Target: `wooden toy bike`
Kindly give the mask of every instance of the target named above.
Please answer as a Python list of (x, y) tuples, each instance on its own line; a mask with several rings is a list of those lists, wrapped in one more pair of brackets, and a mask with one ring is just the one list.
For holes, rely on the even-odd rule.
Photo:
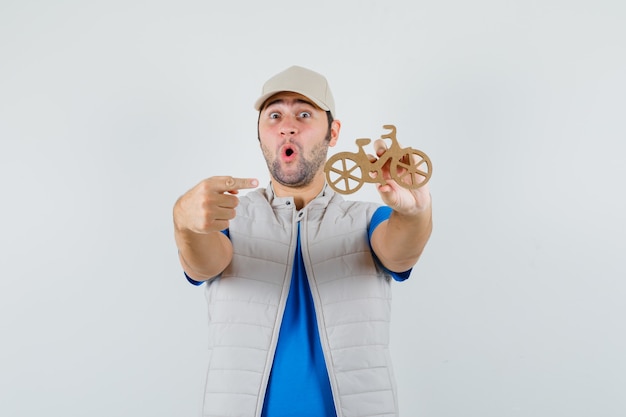
[(356, 143), (359, 148), (358, 153), (346, 152), (341, 152), (334, 155), (327, 161), (324, 168), (328, 184), (337, 192), (343, 194), (355, 193), (365, 182), (387, 184), (382, 172), (382, 167), (389, 162), (391, 178), (404, 188), (413, 189), (426, 185), (432, 174), (432, 162), (426, 154), (416, 149), (410, 148), (400, 148), (396, 138), (396, 127), (392, 125), (384, 125), (383, 129), (390, 129), (389, 133), (381, 135), (381, 139), (391, 139), (391, 145), (385, 153), (374, 162), (370, 161), (364, 149), (372, 140), (368, 138), (357, 139)]

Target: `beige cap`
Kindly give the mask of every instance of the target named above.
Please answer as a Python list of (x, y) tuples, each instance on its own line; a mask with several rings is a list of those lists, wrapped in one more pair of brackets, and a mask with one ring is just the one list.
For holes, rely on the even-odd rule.
[(254, 106), (256, 110), (260, 110), (267, 99), (273, 95), (280, 92), (294, 92), (302, 95), (308, 98), (323, 110), (330, 111), (333, 117), (335, 117), (335, 106), (334, 99), (327, 81), (323, 75), (308, 69), (297, 66), (292, 66), (269, 79), (263, 86), (262, 94), (256, 101)]

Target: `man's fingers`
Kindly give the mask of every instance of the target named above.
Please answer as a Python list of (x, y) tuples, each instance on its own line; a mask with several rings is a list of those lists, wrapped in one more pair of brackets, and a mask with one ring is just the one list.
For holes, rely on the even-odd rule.
[(253, 178), (238, 178), (230, 176), (225, 176), (221, 177), (214, 177), (216, 189), (215, 190), (219, 192), (234, 192), (238, 190), (245, 189), (249, 189), (258, 187), (258, 180)]
[(383, 155), (387, 150), (387, 146), (384, 140), (382, 139), (379, 139), (375, 140), (373, 145), (377, 156), (379, 157)]
[(234, 209), (238, 204), (239, 200), (237, 196), (232, 195), (228, 194), (218, 193), (219, 194), (207, 198), (206, 202), (215, 206), (228, 209)]
[(226, 221), (231, 220), (235, 217), (236, 213), (234, 207), (215, 207), (211, 212), (211, 220), (224, 220)]
[(228, 227), (228, 222), (236, 216), (236, 208), (239, 202), (238, 196), (232, 195), (241, 189), (254, 188), (258, 186), (258, 180), (253, 178), (237, 178), (230, 176), (218, 176), (208, 178), (202, 181), (178, 199), (174, 209), (175, 223), (180, 230), (186, 229), (198, 233), (216, 232)]

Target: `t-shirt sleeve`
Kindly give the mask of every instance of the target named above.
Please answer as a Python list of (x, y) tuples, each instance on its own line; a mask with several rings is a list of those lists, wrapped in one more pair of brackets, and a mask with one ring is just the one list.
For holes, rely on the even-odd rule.
[[(376, 210), (371, 219), (370, 224), (368, 231), (368, 239), (370, 239), (370, 248), (371, 246), (371, 237), (374, 231), (381, 223), (389, 218), (393, 210), (388, 206), (381, 206)], [(406, 271), (402, 272), (397, 272), (391, 271), (384, 267), (378, 259), (372, 248), (372, 253), (378, 265), (386, 271), (392, 276), (394, 280), (400, 282), (408, 279), (411, 273), (412, 268)]]
[[(185, 277), (190, 284), (197, 286), (199, 286), (206, 282), (207, 281), (197, 281), (191, 278), (183, 271)], [(228, 238), (229, 236), (229, 230), (227, 229), (221, 231), (224, 233)]]
[(184, 272), (185, 278), (186, 276), (187, 281), (193, 285), (198, 286), (202, 285), (205, 282), (203, 281), (196, 281), (191, 278)]

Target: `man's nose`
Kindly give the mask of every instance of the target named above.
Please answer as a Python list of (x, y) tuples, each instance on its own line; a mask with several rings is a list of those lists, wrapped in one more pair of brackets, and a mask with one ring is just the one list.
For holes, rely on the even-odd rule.
[(295, 122), (294, 117), (284, 117), (282, 124), (281, 122), (280, 133), (283, 135), (295, 135), (297, 132), (297, 128)]

